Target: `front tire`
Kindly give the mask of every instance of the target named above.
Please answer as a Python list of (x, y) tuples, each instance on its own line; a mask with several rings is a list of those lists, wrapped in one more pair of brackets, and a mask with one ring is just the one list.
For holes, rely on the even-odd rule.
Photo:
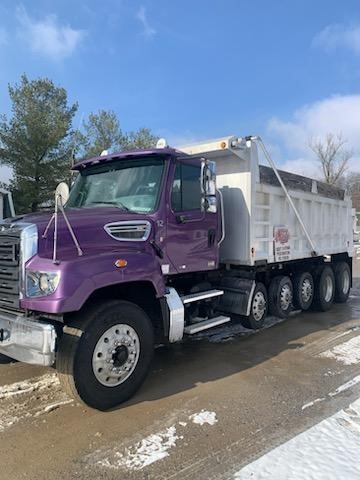
[(62, 386), (69, 395), (98, 410), (107, 410), (129, 399), (137, 390), (145, 379), (149, 369), (153, 352), (153, 328), (150, 320), (143, 310), (136, 305), (129, 302), (113, 300), (84, 312), (68, 327), (64, 327), (64, 333), (59, 344), (56, 366)]

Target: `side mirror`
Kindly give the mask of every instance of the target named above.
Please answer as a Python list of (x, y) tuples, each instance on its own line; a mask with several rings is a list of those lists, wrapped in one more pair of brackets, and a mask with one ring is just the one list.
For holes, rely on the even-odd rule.
[(68, 185), (64, 182), (60, 182), (62, 183), (59, 183), (55, 191), (55, 203), (59, 201), (63, 207), (67, 201), (69, 197), (69, 189)]
[(216, 163), (202, 158), (201, 165), (201, 176), (200, 180), (201, 184), (202, 200), (202, 210), (207, 212), (214, 213), (218, 212), (217, 211), (216, 182)]

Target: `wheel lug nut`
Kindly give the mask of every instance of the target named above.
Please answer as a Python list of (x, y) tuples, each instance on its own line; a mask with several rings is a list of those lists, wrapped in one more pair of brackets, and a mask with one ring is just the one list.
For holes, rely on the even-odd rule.
[(116, 354), (116, 350), (115, 349), (111, 351), (112, 354)]

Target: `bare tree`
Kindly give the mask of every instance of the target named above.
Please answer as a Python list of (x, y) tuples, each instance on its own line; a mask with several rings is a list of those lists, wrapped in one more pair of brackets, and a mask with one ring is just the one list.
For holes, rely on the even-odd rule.
[(351, 196), (353, 205), (357, 212), (360, 212), (360, 173), (358, 172), (350, 172), (346, 175), (344, 185), (348, 195)]
[(326, 183), (335, 185), (340, 182), (346, 171), (348, 162), (352, 155), (352, 151), (344, 149), (347, 142), (341, 133), (337, 134), (329, 133), (324, 138), (312, 139), (308, 142), (310, 148), (316, 156), (317, 160), (320, 162), (325, 181)]

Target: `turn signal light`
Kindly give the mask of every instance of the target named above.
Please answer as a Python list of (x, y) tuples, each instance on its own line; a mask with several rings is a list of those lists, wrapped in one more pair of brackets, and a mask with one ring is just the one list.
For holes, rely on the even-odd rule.
[(127, 261), (124, 259), (117, 259), (115, 262), (115, 266), (119, 268), (123, 268), (127, 266)]

